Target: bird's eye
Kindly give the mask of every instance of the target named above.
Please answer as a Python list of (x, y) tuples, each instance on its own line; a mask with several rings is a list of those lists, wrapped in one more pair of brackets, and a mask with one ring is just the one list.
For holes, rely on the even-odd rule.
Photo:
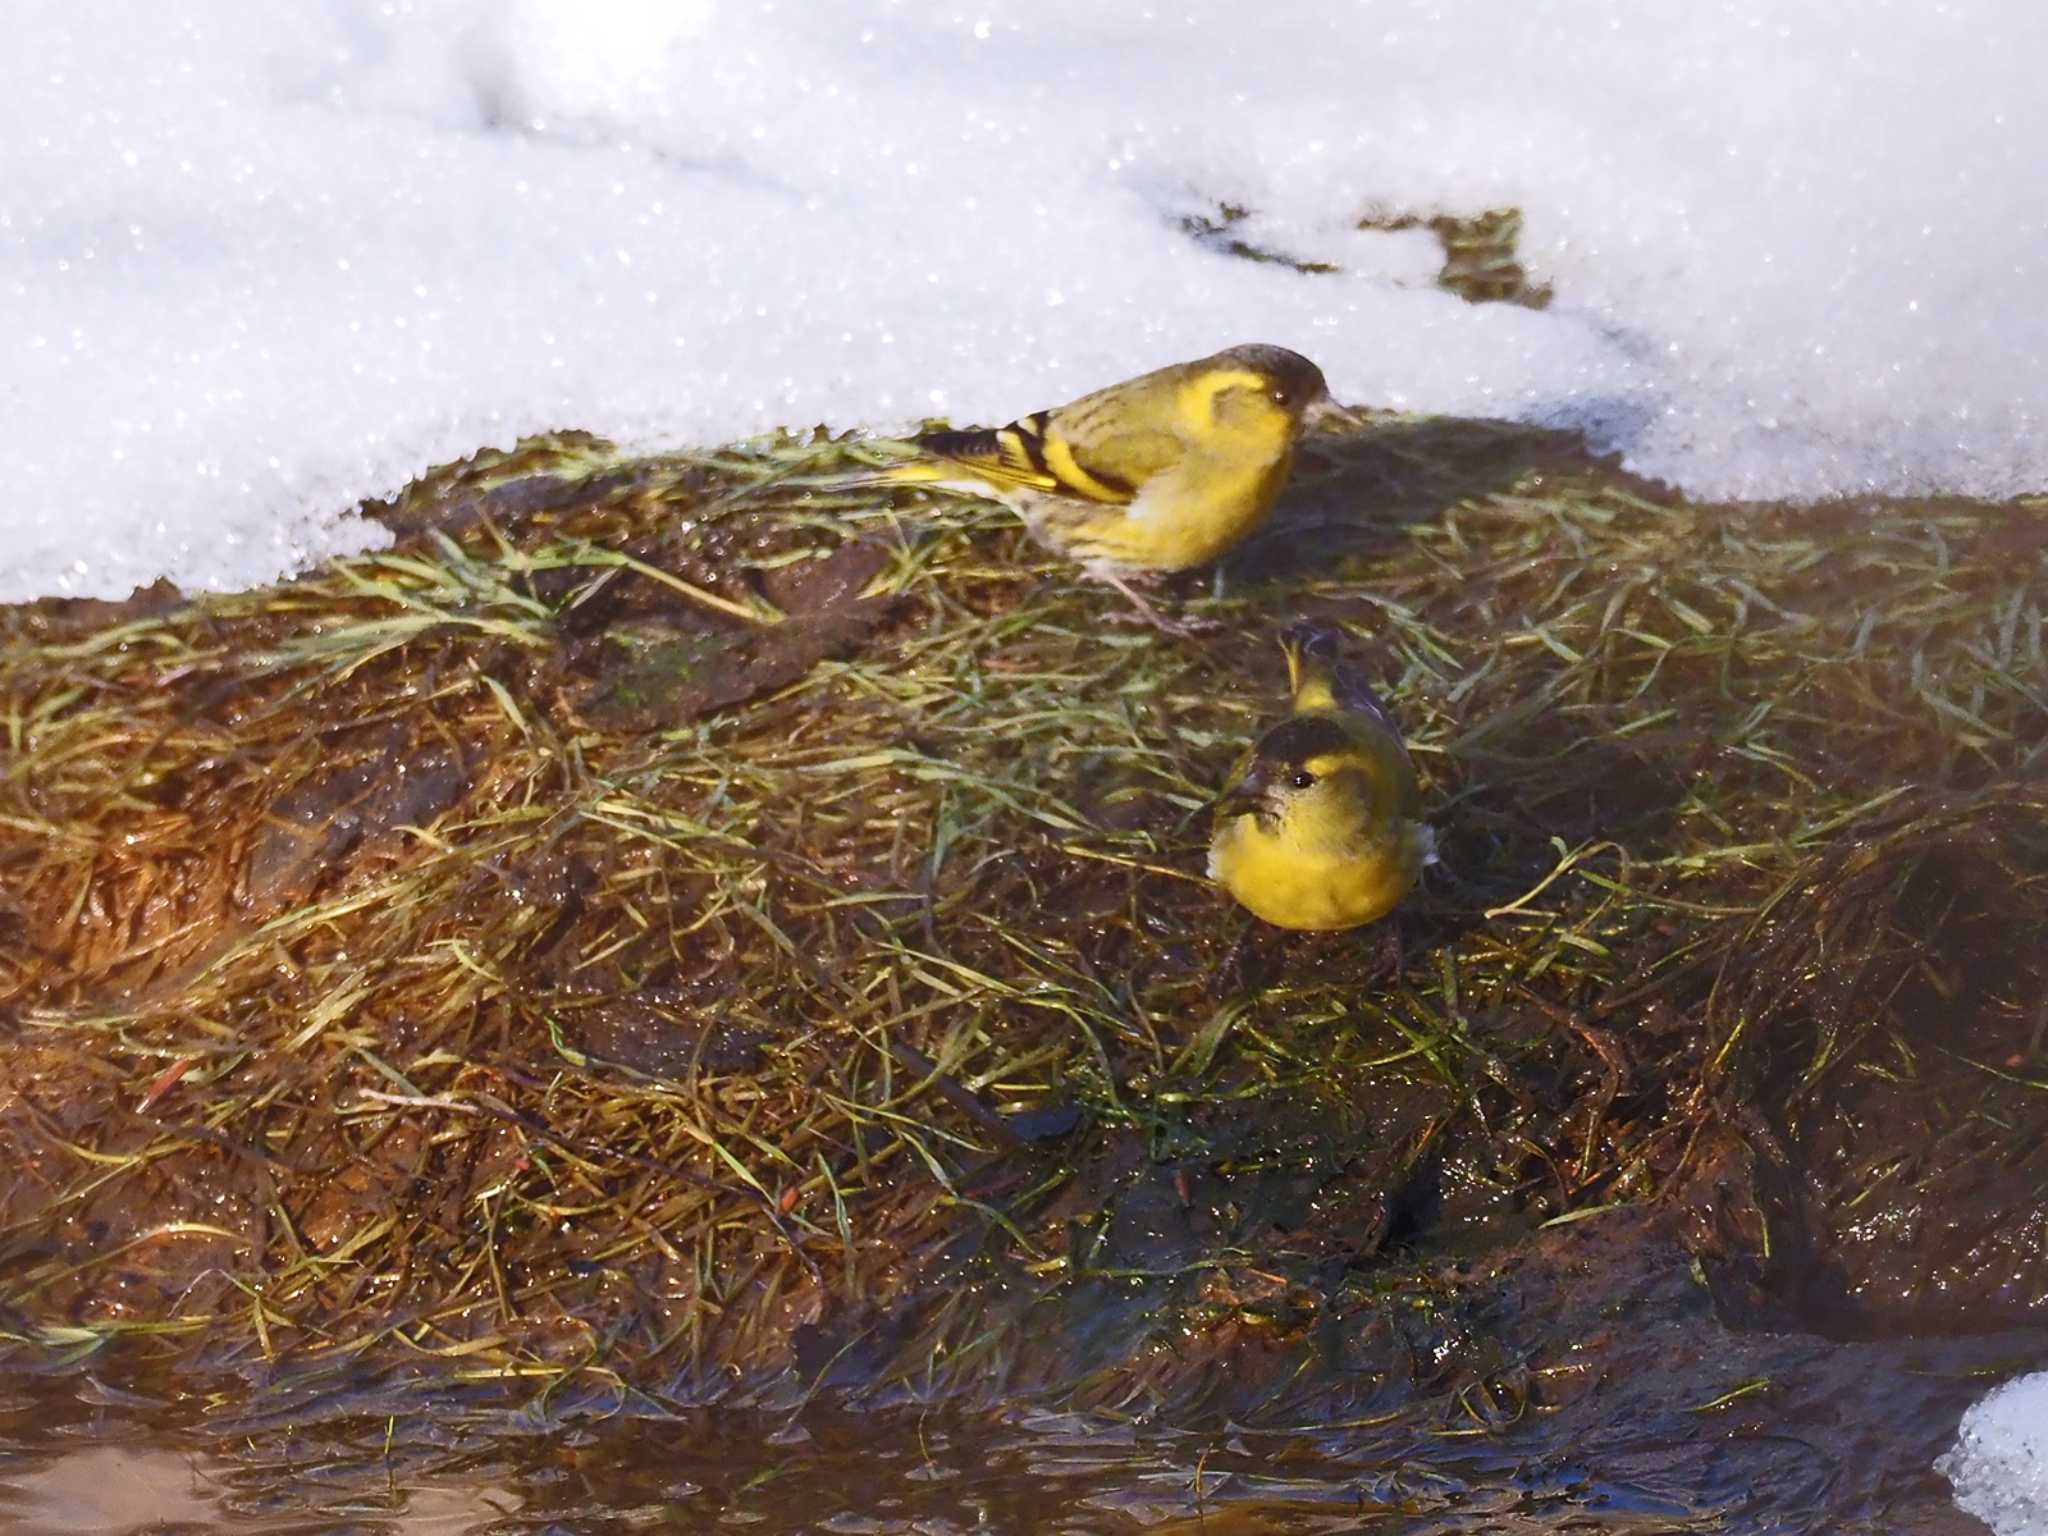
[(1270, 397), (1275, 404), (1285, 407), (1289, 405), (1291, 398), (1288, 390), (1284, 388), (1273, 388)]
[(1290, 781), (1293, 788), (1297, 790), (1305, 790), (1313, 786), (1316, 781), (1316, 776), (1305, 770), (1298, 770), (1291, 776)]

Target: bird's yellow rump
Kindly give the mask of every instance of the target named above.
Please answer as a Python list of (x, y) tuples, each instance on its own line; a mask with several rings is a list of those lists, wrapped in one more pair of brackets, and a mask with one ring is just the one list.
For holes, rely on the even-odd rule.
[(951, 485), (1010, 505), (1042, 543), (1079, 562), (1089, 575), (1118, 587), (1151, 622), (1172, 630), (1128, 584), (1133, 577), (1197, 568), (1215, 559), (1261, 526), (1286, 482), (1296, 440), (1308, 426), (1325, 422), (1356, 426), (1356, 418), (1331, 401), (1322, 371), (1298, 353), (1272, 345), (1242, 345), (1202, 359), (1156, 370), (996, 428), (933, 432), (912, 440), (919, 457), (888, 472), (892, 480)]
[(1332, 636), (1299, 629), (1284, 638), (1293, 697), (1291, 716), (1268, 731), (1236, 767), (1217, 806), (1209, 860), (1209, 875), (1255, 915), (1283, 929), (1339, 931), (1371, 922), (1392, 910), (1413, 886), (1425, 864), (1434, 860), (1434, 836), (1423, 820), (1416, 776), (1398, 729), (1370, 687), (1335, 664)]

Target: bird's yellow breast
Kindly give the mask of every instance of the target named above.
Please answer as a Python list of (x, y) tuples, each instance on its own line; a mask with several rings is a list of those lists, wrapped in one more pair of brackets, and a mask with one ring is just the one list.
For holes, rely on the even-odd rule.
[(1284, 829), (1267, 830), (1250, 814), (1233, 819), (1213, 841), (1209, 872), (1241, 905), (1275, 926), (1300, 930), (1340, 930), (1372, 922), (1392, 910), (1416, 883), (1424, 853), (1414, 838), (1398, 837), (1360, 849), (1341, 852), (1308, 845)]

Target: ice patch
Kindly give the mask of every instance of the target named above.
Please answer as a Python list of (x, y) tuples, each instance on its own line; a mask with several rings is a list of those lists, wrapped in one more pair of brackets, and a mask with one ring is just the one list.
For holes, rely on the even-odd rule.
[[(1956, 0), (1939, 7), (1857, 0), (1595, 0), (1563, 10), (1504, 0), (1287, 7), (1190, 0), (1135, 9), (1083, 0), (810, 4), (659, 0), (184, 0), (16, 0), (0, 65), (0, 415), (11, 430), (0, 601), (53, 592), (116, 595), (161, 574), (191, 588), (244, 586), (381, 537), (348, 510), (426, 467), (542, 429), (578, 427), (643, 445), (718, 442), (780, 424), (895, 427), (930, 412), (994, 422), (1152, 366), (1256, 339), (1308, 352), (1347, 401), (1583, 426), (1637, 469), (1713, 497), (1926, 489), (1999, 496), (2048, 486), (2048, 214), (2039, 147), (2048, 141), (2048, 10), (2028, 0)], [(1469, 305), (1434, 287), (1426, 232), (1359, 230), (1363, 216), (1470, 214), (1507, 205), (1524, 210), (1523, 265), (1555, 294), (1548, 309)], [(1228, 205), (1247, 210), (1250, 242), (1336, 273), (1231, 258), (1185, 229)]]
[(2048, 1536), (2048, 1372), (2010, 1380), (1976, 1403), (1962, 1418), (1956, 1446), (1936, 1462), (1936, 1469), (1952, 1482), (1958, 1507), (1990, 1526), (1995, 1536)]

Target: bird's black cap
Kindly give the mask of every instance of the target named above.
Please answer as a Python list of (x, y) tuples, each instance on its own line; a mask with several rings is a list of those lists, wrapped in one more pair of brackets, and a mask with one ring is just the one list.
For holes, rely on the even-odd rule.
[(1211, 361), (1218, 365), (1239, 367), (1261, 374), (1277, 389), (1283, 391), (1292, 404), (1305, 404), (1328, 396), (1327, 382), (1318, 366), (1308, 358), (1289, 349), (1269, 344), (1246, 344), (1233, 347), (1217, 354)]
[(1334, 720), (1316, 716), (1299, 716), (1287, 720), (1269, 730), (1258, 742), (1255, 756), (1265, 763), (1298, 766), (1314, 758), (1344, 751), (1352, 743), (1343, 728)]

